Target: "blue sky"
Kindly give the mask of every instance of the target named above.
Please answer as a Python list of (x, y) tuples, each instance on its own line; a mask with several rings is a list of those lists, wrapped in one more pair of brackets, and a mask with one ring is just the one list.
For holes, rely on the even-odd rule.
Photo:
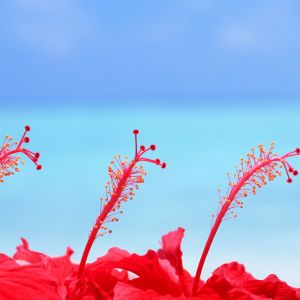
[(237, 1), (178, 0), (160, 1), (93, 1), (89, 2), (57, 0), (13, 0), (0, 2), (0, 58), (1, 102), (26, 101), (33, 103), (52, 101), (77, 102), (87, 101), (98, 102), (104, 99), (111, 99), (128, 102), (142, 98), (150, 102), (158, 99), (171, 102), (187, 100), (197, 102), (207, 99), (236, 99), (240, 97), (263, 98), (298, 97), (300, 89), (298, 72), (300, 65), (299, 53), (300, 5), (298, 1), (252, 1), (248, 3)]
[[(0, 133), (20, 137), (25, 123), (32, 126), (30, 149), (41, 152), (42, 172), (38, 172), (27, 162), (21, 173), (2, 184), (0, 198), (3, 213), (0, 220), (0, 242), (1, 252), (12, 254), (21, 236), (28, 238), (33, 248), (54, 255), (61, 255), (69, 244), (75, 251), (74, 260), (79, 259), (90, 228), (98, 211), (98, 200), (104, 191), (104, 185), (107, 180), (107, 166), (114, 154), (133, 154), (132, 128), (141, 129), (141, 143), (158, 145), (157, 155), (169, 164), (166, 170), (146, 166), (149, 175), (133, 202), (127, 204), (119, 224), (113, 226), (113, 235), (97, 240), (90, 259), (103, 254), (112, 246), (119, 246), (142, 254), (149, 248), (157, 248), (161, 235), (180, 226), (187, 229), (183, 246), (185, 264), (192, 272), (196, 267), (195, 257), (199, 256), (208, 233), (211, 215), (216, 209), (218, 187), (226, 188), (226, 174), (252, 146), (276, 140), (278, 153), (285, 153), (299, 146), (300, 116), (299, 95), (299, 54), (300, 5), (298, 1), (253, 1), (246, 3), (235, 1), (217, 2), (196, 0), (103, 2), (13, 0), (0, 2)], [(209, 256), (204, 272), (206, 278), (219, 264), (233, 260), (243, 262), (254, 275), (261, 278), (273, 272), (291, 284), (299, 286), (299, 217), (300, 177), (290, 186), (283, 179), (269, 185), (254, 198), (249, 198), (238, 219), (224, 223)], [(300, 161), (294, 160), (295, 165), (300, 169)]]

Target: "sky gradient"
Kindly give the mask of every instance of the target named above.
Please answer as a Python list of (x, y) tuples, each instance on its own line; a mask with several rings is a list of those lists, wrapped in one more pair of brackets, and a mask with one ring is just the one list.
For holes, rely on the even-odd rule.
[(64, 0), (12, 0), (1, 2), (0, 7), (0, 78), (1, 82), (0, 101), (6, 103), (12, 102), (42, 104), (48, 101), (74, 103), (73, 101), (95, 103), (108, 99), (121, 102), (138, 102), (141, 98), (151, 103), (154, 99), (169, 103), (176, 101), (205, 102), (206, 99), (224, 101), (245, 97), (254, 99), (287, 97), (293, 99), (299, 97), (300, 85), (298, 73), (300, 68), (299, 48), (300, 20), (299, 15), (300, 5), (299, 1), (260, 1), (256, 0), (246, 3), (235, 1), (218, 2), (204, 0), (132, 1), (88, 2)]

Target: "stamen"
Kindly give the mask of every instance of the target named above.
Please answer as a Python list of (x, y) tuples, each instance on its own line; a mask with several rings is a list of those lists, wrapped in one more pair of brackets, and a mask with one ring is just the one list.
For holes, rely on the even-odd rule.
[(137, 135), (139, 134), (139, 130), (135, 129), (134, 131), (133, 129), (133, 133), (135, 136), (135, 157), (137, 154), (137, 146), (138, 148), (137, 141)]
[(25, 135), (30, 131), (30, 127), (27, 125), (23, 134), (19, 142), (14, 142), (10, 136), (6, 135), (3, 142), (2, 147), (0, 150), (0, 182), (4, 182), (3, 178), (6, 176), (13, 175), (14, 171), (19, 172), (20, 170), (18, 166), (20, 164), (24, 164), (24, 162), (20, 160), (21, 156), (15, 154), (23, 154), (29, 158), (36, 166), (36, 170), (41, 170), (42, 166), (37, 163), (40, 156), (39, 152), (33, 152), (23, 147), (23, 143), (29, 143), (30, 139)]
[(143, 177), (146, 175), (142, 165), (138, 166), (136, 165), (142, 162), (146, 162), (161, 166), (162, 168), (166, 168), (166, 163), (160, 161), (160, 159), (151, 159), (143, 156), (150, 150), (155, 151), (156, 146), (152, 144), (147, 150), (142, 144), (138, 149), (138, 143), (137, 136), (139, 132), (136, 128), (133, 132), (135, 139), (135, 157), (129, 162), (125, 156), (124, 160), (120, 155), (114, 157), (108, 167), (108, 172), (110, 179), (105, 186), (105, 192), (106, 194), (104, 198), (100, 198), (101, 205), (100, 206), (100, 213), (96, 220), (89, 236), (89, 238), (83, 253), (79, 267), (78, 274), (78, 278), (80, 279), (84, 271), (86, 262), (91, 248), (95, 239), (100, 236), (102, 236), (112, 231), (107, 228), (108, 223), (117, 222), (120, 220), (115, 215), (124, 213), (121, 209), (122, 203), (133, 199), (135, 192), (144, 181)]
[(230, 175), (227, 173), (228, 181), (228, 191), (226, 197), (226, 201), (223, 201), (223, 197), (220, 198), (218, 207), (217, 214), (213, 215), (213, 219), (212, 227), (200, 259), (194, 281), (192, 291), (192, 295), (195, 296), (197, 291), (201, 274), (204, 264), (212, 243), (219, 227), (222, 222), (238, 216), (234, 212), (234, 208), (244, 208), (244, 203), (240, 200), (244, 197), (248, 197), (249, 193), (256, 194), (257, 188), (261, 188), (267, 184), (267, 180), (272, 182), (277, 176), (281, 176), (281, 171), (278, 170), (284, 168), (287, 178), (287, 183), (292, 183), (291, 172), (294, 176), (298, 176), (298, 171), (293, 168), (287, 161), (286, 159), (291, 157), (300, 155), (300, 147), (282, 156), (279, 156), (273, 153), (274, 143), (272, 143), (268, 152), (266, 150), (262, 144), (258, 145), (259, 155), (256, 157), (254, 148), (252, 149), (252, 153), (247, 153), (247, 159), (241, 158), (241, 168), (236, 167), (236, 174), (233, 176), (235, 180), (232, 182)]

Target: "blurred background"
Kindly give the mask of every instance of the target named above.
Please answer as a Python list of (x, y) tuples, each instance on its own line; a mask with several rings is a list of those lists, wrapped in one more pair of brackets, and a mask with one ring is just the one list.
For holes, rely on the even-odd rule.
[[(22, 134), (24, 125), (28, 124), (32, 126), (30, 149), (41, 153), (42, 172), (37, 172), (29, 162), (22, 168), (22, 173), (8, 179), (1, 186), (0, 251), (12, 255), (21, 236), (28, 239), (33, 249), (52, 255), (62, 255), (67, 245), (75, 250), (74, 261), (79, 260), (90, 229), (99, 210), (99, 197), (104, 194), (104, 186), (107, 179), (107, 166), (114, 154), (132, 155), (134, 151), (132, 129), (140, 129), (140, 142), (147, 145), (153, 143), (157, 144), (157, 153), (152, 154), (167, 162), (168, 168), (164, 170), (150, 165), (144, 167), (148, 172), (145, 183), (137, 193), (134, 200), (123, 207), (124, 213), (119, 223), (111, 226), (113, 234), (97, 240), (90, 256), (90, 261), (101, 255), (114, 245), (142, 254), (149, 248), (158, 249), (160, 236), (182, 225), (186, 230), (183, 246), (185, 267), (193, 273), (210, 229), (211, 216), (216, 210), (218, 198), (217, 188), (227, 191), (226, 172), (234, 172), (234, 165), (251, 147), (276, 141), (276, 152), (283, 154), (299, 146), (300, 86), (299, 72), (300, 64), (300, 3), (296, 1), (232, 1), (220, 2), (201, 0), (84, 2), (60, 0), (13, 0), (0, 2), (0, 135), (10, 134), (17, 140)], [(244, 209), (237, 212), (238, 218), (223, 223), (208, 257), (203, 275), (206, 279), (216, 267), (223, 263), (235, 260), (245, 264), (248, 270), (259, 279), (273, 272), (292, 285), (300, 286), (299, 274), (300, 222), (298, 215), (300, 207), (300, 177), (289, 186), (284, 178), (280, 178), (259, 192), (256, 197), (248, 197)], [(296, 159), (292, 163), (300, 169), (300, 161)]]

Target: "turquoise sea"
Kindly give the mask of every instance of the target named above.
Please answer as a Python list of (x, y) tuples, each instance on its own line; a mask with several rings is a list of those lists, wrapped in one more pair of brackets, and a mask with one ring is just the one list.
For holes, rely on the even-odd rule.
[[(148, 248), (157, 249), (161, 235), (180, 226), (186, 229), (183, 247), (185, 267), (193, 273), (210, 228), (211, 214), (215, 212), (218, 200), (217, 187), (227, 192), (227, 181), (226, 172), (234, 172), (234, 166), (252, 147), (262, 143), (267, 147), (272, 141), (276, 142), (275, 152), (283, 154), (300, 146), (300, 105), (272, 106), (272, 100), (268, 105), (241, 101), (240, 105), (182, 106), (164, 107), (158, 103), (154, 106), (137, 105), (91, 106), (56, 106), (20, 108), (6, 107), (0, 111), (0, 135), (9, 134), (17, 139), (22, 135), (24, 125), (29, 124), (31, 129), (29, 149), (41, 152), (42, 171), (38, 173), (28, 161), (20, 173), (1, 184), (0, 248), (2, 253), (12, 254), (21, 237), (27, 238), (32, 248), (50, 255), (62, 255), (68, 245), (75, 251), (74, 260), (78, 261), (88, 236), (89, 231), (99, 210), (99, 197), (105, 193), (104, 184), (108, 180), (107, 167), (114, 154), (134, 155), (133, 129), (138, 128), (140, 132), (140, 143), (147, 145), (155, 143), (158, 150), (152, 155), (167, 162), (167, 168), (163, 170), (151, 165), (144, 165), (148, 174), (145, 179), (145, 183), (136, 194), (134, 200), (123, 206), (124, 213), (117, 224), (110, 225), (113, 233), (97, 240), (91, 253), (90, 260), (102, 255), (112, 246), (117, 246), (133, 252), (144, 253)], [(300, 222), (298, 214), (300, 207), (300, 177), (295, 179), (293, 184), (287, 184), (285, 176), (269, 184), (256, 195), (246, 198), (244, 209), (237, 211), (238, 218), (223, 223), (208, 257), (204, 272), (205, 279), (220, 264), (235, 260), (245, 264), (247, 268), (255, 277), (262, 278), (273, 272), (291, 285), (300, 286), (299, 274)], [(292, 159), (292, 163), (300, 170), (300, 159)]]

